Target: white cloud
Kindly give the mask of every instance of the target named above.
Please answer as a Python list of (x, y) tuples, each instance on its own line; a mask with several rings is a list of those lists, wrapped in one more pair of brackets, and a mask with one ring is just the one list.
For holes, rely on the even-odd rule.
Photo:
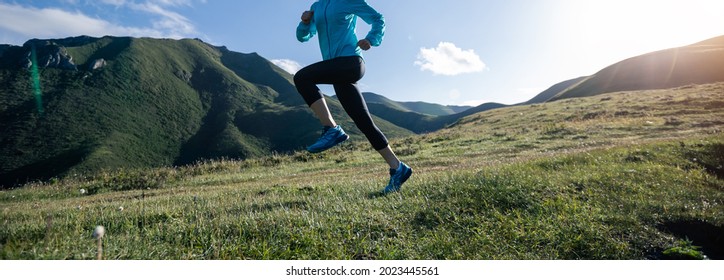
[(101, 0), (102, 3), (117, 6), (121, 6), (125, 4), (126, 4), (126, 0)]
[(302, 67), (299, 63), (293, 60), (285, 59), (272, 59), (271, 62), (286, 71), (293, 75), (294, 74), (299, 71)]
[(156, 37), (163, 37), (163, 31), (146, 28), (128, 27), (116, 25), (104, 20), (87, 16), (78, 11), (70, 12), (55, 8), (46, 8), (42, 9), (34, 8), (28, 8), (17, 5), (11, 5), (0, 3), (0, 17), (4, 19), (0, 23), (0, 30), (6, 30), (14, 33), (32, 38), (77, 36), (82, 35), (98, 36), (109, 35), (143, 36)]
[(161, 5), (148, 2), (141, 4), (133, 3), (129, 6), (133, 9), (149, 13), (154, 14), (160, 17), (159, 19), (153, 19), (153, 27), (158, 30), (165, 30), (170, 33), (169, 37), (182, 37), (197, 33), (193, 24), (184, 16), (175, 12), (169, 10), (162, 6), (163, 5), (181, 5), (183, 1), (161, 1)]
[[(184, 6), (191, 6), (191, 0), (161, 0), (149, 1), (139, 4), (133, 1), (119, 0), (102, 0), (99, 4), (115, 6), (115, 8), (126, 8), (151, 14), (150, 18), (150, 26), (126, 26), (108, 21), (101, 18), (89, 16), (78, 10), (70, 10), (58, 7), (38, 8), (14, 4), (0, 3), (0, 33), (5, 33), (4, 39), (10, 42), (1, 42), (17, 44), (31, 38), (55, 38), (84, 35), (101, 37), (106, 35), (142, 37), (171, 38), (198, 37), (198, 33), (194, 25), (189, 19), (178, 13), (171, 11), (169, 7)], [(67, 0), (66, 2), (72, 5), (75, 1)]]
[(475, 52), (474, 50), (464, 50), (449, 42), (440, 42), (436, 48), (421, 48), (417, 59), (414, 64), (420, 66), (422, 71), (429, 70), (435, 74), (442, 75), (453, 76), (466, 73), (480, 72), (486, 69), (486, 65)]
[(191, 6), (191, 0), (157, 0), (153, 1), (147, 1), (150, 2), (155, 2), (159, 4), (159, 5), (172, 6), (180, 6), (184, 5), (187, 6)]

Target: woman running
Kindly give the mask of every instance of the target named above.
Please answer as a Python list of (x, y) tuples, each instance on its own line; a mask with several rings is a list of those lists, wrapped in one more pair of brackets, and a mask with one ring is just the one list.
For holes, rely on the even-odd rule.
[[(390, 180), (383, 193), (399, 192), (402, 184), (412, 175), (412, 168), (400, 161), (389, 146), (389, 142), (372, 120), (364, 99), (356, 84), (364, 75), (366, 67), (360, 51), (369, 49), (373, 46), (379, 46), (384, 36), (385, 26), (384, 17), (370, 6), (365, 0), (320, 0), (312, 4), (309, 11), (303, 12), (296, 33), (299, 42), (306, 42), (317, 34), (323, 58), (323, 61), (308, 66), (295, 73), (294, 81), (298, 91), (324, 127), (321, 137), (306, 149), (312, 153), (320, 153), (350, 138), (335, 121), (317, 84), (332, 84), (340, 102), (347, 113), (377, 151), (390, 166)], [(371, 30), (364, 39), (358, 40), (355, 32), (357, 17), (361, 18), (371, 26)]]

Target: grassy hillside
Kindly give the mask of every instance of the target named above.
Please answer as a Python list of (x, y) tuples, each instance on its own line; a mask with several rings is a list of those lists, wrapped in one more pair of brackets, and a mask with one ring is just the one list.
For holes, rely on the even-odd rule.
[(400, 157), (414, 167), (416, 172), (400, 193), (384, 196), (378, 195), (387, 180), (386, 167), (364, 141), (348, 143), (317, 156), (302, 152), (240, 161), (209, 161), (186, 167), (116, 171), (29, 185), (19, 189), (0, 192), (0, 204), (4, 226), (0, 228), (0, 259), (92, 259), (97, 251), (91, 233), (96, 225), (105, 225), (104, 257), (108, 259), (609, 259), (724, 258), (724, 172), (724, 112), (721, 99), (724, 83), (664, 90), (628, 92), (490, 110), (464, 118), (449, 128), (428, 135), (391, 139)]
[(550, 100), (557, 100), (576, 97), (591, 96), (603, 93), (622, 91), (671, 88), (693, 84), (704, 84), (724, 81), (724, 35), (688, 46), (659, 51), (631, 58), (612, 65), (604, 69), (551, 98)]
[(554, 85), (542, 92), (537, 95), (528, 101), (521, 104), (525, 105), (543, 103), (549, 100), (553, 97), (568, 89), (568, 88), (579, 83), (589, 77), (583, 76), (585, 77), (581, 77), (564, 81)]
[[(189, 164), (199, 160), (227, 158), (243, 159), (301, 148), (313, 142), (319, 135), (320, 126), (294, 89), (290, 75), (256, 54), (235, 53), (223, 47), (215, 47), (198, 40), (76, 37), (56, 40), (31, 40), (23, 46), (3, 47), (0, 64), (0, 187), (35, 180), (44, 180), (76, 173), (98, 172), (105, 169), (154, 167)], [(337, 102), (330, 102), (331, 109), (342, 125), (357, 139), (363, 138)], [(379, 124), (389, 136), (408, 136), (409, 131), (378, 118)], [(35, 94), (33, 72), (28, 58), (35, 45), (38, 69), (39, 96)], [(102, 60), (106, 65), (92, 71), (92, 66)]]

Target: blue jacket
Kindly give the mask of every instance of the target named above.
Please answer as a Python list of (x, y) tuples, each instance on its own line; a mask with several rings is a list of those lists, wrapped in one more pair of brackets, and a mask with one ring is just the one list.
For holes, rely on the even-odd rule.
[(370, 31), (365, 38), (370, 42), (372, 46), (380, 46), (384, 35), (385, 25), (384, 17), (370, 6), (365, 0), (319, 0), (311, 5), (310, 11), (314, 11), (314, 16), (310, 24), (299, 23), (296, 33), (297, 39), (301, 42), (305, 42), (311, 39), (314, 35), (318, 34), (319, 43), (323, 58), (325, 60), (346, 56), (361, 56), (361, 49), (357, 46), (358, 40), (355, 32), (357, 17), (361, 18), (368, 24), (372, 26)]

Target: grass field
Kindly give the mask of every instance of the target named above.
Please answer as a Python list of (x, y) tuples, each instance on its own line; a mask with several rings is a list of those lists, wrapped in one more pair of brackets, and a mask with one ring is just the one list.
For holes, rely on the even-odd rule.
[(394, 150), (416, 170), (401, 192), (383, 196), (379, 193), (388, 180), (386, 166), (366, 142), (348, 143), (318, 156), (300, 152), (239, 161), (212, 161), (183, 167), (80, 174), (1, 192), (0, 259), (94, 259), (97, 248), (91, 234), (97, 225), (105, 226), (104, 259), (609, 259), (724, 258), (724, 102), (724, 83), (664, 90), (619, 93), (488, 111), (465, 118), (448, 128), (435, 133), (391, 140)]

